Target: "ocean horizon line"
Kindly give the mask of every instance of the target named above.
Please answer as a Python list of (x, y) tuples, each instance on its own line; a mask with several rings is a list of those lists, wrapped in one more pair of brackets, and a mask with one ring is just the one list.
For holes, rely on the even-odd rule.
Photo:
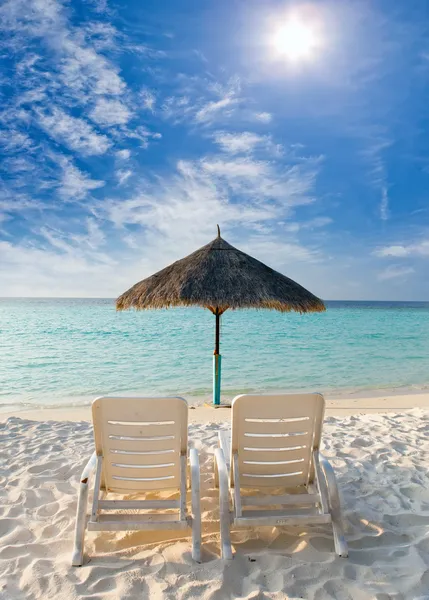
[[(101, 296), (0, 296), (0, 300), (110, 300), (115, 301), (117, 297)], [(429, 303), (429, 299), (414, 300), (400, 299), (402, 300), (393, 299), (344, 299), (322, 298), (322, 302), (343, 302), (366, 303), (412, 303), (420, 304), (425, 303)], [(247, 309), (238, 309), (242, 311)], [(181, 308), (179, 307), (171, 307), (174, 308)], [(252, 310), (251, 308), (247, 310)]]

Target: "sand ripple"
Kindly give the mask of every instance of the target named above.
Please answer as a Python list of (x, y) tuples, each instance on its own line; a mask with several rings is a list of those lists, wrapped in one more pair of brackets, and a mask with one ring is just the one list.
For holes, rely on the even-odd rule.
[(330, 528), (241, 530), (232, 534), (236, 557), (229, 563), (220, 561), (217, 516), (217, 494), (212, 481), (212, 456), (218, 425), (191, 425), (190, 439), (201, 453), (205, 560), (198, 566), (190, 559), (190, 539), (172, 532), (88, 533), (87, 538), (88, 559), (82, 568), (70, 568), (70, 560), (79, 475), (92, 450), (92, 429), (88, 423), (54, 422), (35, 422), (12, 418), (0, 425), (0, 598), (4, 600), (37, 599), (155, 599), (162, 598), (224, 600), (231, 598), (270, 599), (292, 598), (354, 600), (429, 599), (429, 412), (416, 409), (407, 414), (373, 415), (326, 419), (323, 451), (335, 464), (343, 503), (350, 554), (349, 560), (335, 557)]

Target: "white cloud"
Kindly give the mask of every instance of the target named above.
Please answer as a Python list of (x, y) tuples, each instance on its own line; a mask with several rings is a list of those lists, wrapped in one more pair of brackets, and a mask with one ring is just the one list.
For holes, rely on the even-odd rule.
[(381, 132), (371, 127), (360, 126), (355, 134), (359, 138), (363, 139), (365, 147), (360, 154), (368, 165), (368, 180), (370, 185), (380, 193), (380, 199), (379, 212), (381, 220), (386, 221), (390, 218), (388, 188), (388, 176), (386, 162), (384, 158), (384, 154), (392, 145), (394, 142)]
[(62, 25), (64, 20), (63, 13), (63, 7), (61, 3), (54, 0), (6, 0), (0, 7), (0, 14), (5, 28), (19, 36), (19, 34), (26, 35), (36, 35), (43, 36), (48, 34), (53, 35), (58, 32), (58, 28)]
[(65, 232), (55, 228), (46, 226), (42, 227), (34, 232), (48, 242), (50, 246), (63, 253), (79, 257), (84, 257), (90, 250), (92, 258), (97, 262), (111, 264), (112, 260), (107, 256), (98, 252), (99, 247), (105, 244), (106, 237), (99, 225), (94, 218), (86, 218), (84, 221), (85, 230), (80, 232), (75, 232), (69, 231)]
[(37, 200), (22, 193), (10, 189), (5, 186), (0, 186), (0, 211), (3, 211), (3, 214), (11, 214), (20, 213), (22, 216), (31, 214), (35, 212), (40, 212), (47, 208), (44, 204)]
[(28, 134), (12, 129), (7, 130), (9, 131), (0, 131), (0, 145), (3, 146), (5, 152), (21, 152), (29, 150), (35, 146)]
[(85, 198), (89, 191), (102, 187), (106, 183), (103, 181), (95, 180), (75, 166), (71, 161), (64, 157), (60, 157), (57, 159), (62, 169), (62, 176), (60, 181), (59, 196), (66, 200), (81, 200)]
[(104, 13), (108, 11), (108, 5), (107, 0), (90, 0), (90, 2), (93, 6), (95, 11), (100, 13)]
[(375, 256), (386, 257), (391, 256), (397, 258), (404, 258), (408, 256), (425, 257), (429, 257), (429, 240), (422, 240), (418, 242), (407, 244), (394, 244), (390, 246), (385, 246), (374, 251)]
[(88, 235), (87, 236), (87, 244), (94, 249), (95, 249), (104, 244), (105, 240), (105, 234), (101, 230), (95, 219), (88, 219), (87, 222)]
[(216, 97), (212, 100), (206, 101), (205, 99), (200, 102), (193, 119), (198, 123), (209, 125), (222, 120), (228, 119), (232, 116), (236, 109), (242, 101), (239, 95), (241, 88), (241, 83), (238, 77), (234, 77), (229, 80), (225, 86), (218, 83), (213, 83), (209, 84), (207, 91)]
[(119, 74), (119, 69), (110, 61), (101, 54), (99, 54), (86, 38), (85, 32), (74, 33), (66, 29), (62, 33), (60, 49), (64, 55), (60, 65), (60, 80), (67, 90), (75, 95), (77, 94), (80, 100), (90, 100), (93, 95), (107, 95), (118, 96), (124, 93), (127, 86)]
[(270, 168), (270, 164), (265, 161), (258, 161), (248, 158), (239, 158), (226, 160), (222, 158), (207, 158), (200, 163), (203, 169), (211, 174), (224, 178), (229, 181), (259, 178), (268, 175)]
[(300, 165), (280, 165), (267, 161), (248, 158), (231, 158), (227, 160), (222, 157), (210, 157), (201, 160), (198, 166), (208, 173), (216, 185), (226, 185), (228, 190), (235, 195), (247, 197), (256, 200), (276, 200), (283, 209), (298, 205), (307, 204), (313, 202), (314, 198), (311, 192), (313, 187), (318, 170), (317, 166), (311, 162)]
[[(98, 214), (111, 222), (122, 231), (121, 238), (126, 245), (134, 247), (146, 247), (146, 257), (151, 257), (150, 269), (155, 270), (187, 253), (214, 237), (216, 223), (220, 224), (224, 234), (237, 231), (239, 238), (247, 239), (250, 233), (261, 246), (269, 241), (274, 255), (274, 246), (288, 256), (304, 261), (314, 261), (320, 254), (313, 248), (304, 248), (293, 234), (285, 236), (285, 230), (278, 226), (293, 210), (295, 206), (314, 201), (312, 193), (317, 170), (312, 163), (284, 166), (273, 162), (252, 160), (248, 158), (230, 158), (226, 161), (224, 153), (194, 161), (179, 160), (174, 174), (140, 182), (140, 190), (126, 198), (106, 199), (98, 210)], [(127, 229), (132, 225), (132, 235)]]
[(302, 230), (308, 230), (322, 228), (329, 225), (333, 222), (332, 218), (328, 217), (317, 217), (306, 221), (285, 223), (284, 227), (286, 231), (293, 232), (298, 232)]
[(18, 73), (28, 73), (26, 72), (34, 73), (35, 71), (34, 66), (41, 60), (41, 56), (34, 53), (29, 53), (17, 64), (16, 69)]
[(119, 160), (123, 160), (125, 161), (129, 159), (131, 155), (131, 154), (130, 150), (126, 149), (124, 149), (116, 152), (116, 155)]
[(399, 245), (393, 245), (377, 249), (374, 253), (376, 256), (383, 257), (391, 256), (394, 257), (405, 257), (409, 255), (409, 250), (405, 246)]
[(381, 191), (380, 215), (380, 216), (382, 220), (387, 220), (389, 217), (389, 201), (388, 194), (386, 186), (382, 186)]
[(142, 103), (142, 107), (147, 110), (148, 110), (153, 113), (155, 108), (156, 99), (156, 95), (155, 94), (152, 90), (145, 88), (140, 93), (140, 98)]
[(258, 147), (272, 152), (276, 154), (280, 154), (282, 149), (280, 145), (274, 145), (270, 135), (261, 135), (247, 131), (238, 133), (234, 133), (223, 131), (218, 131), (213, 136), (215, 143), (218, 144), (223, 151), (230, 154), (251, 153)]
[[(94, 218), (87, 218), (85, 222), (87, 231), (82, 234), (75, 234), (71, 236), (71, 238), (75, 246), (81, 247), (86, 246), (91, 250), (95, 251), (105, 244), (107, 238), (97, 222)], [(112, 262), (108, 258), (103, 256), (103, 261)]]
[(9, 173), (23, 173), (33, 171), (37, 168), (36, 163), (27, 157), (18, 157), (12, 158), (13, 157), (4, 159), (0, 168)]
[(229, 202), (228, 184), (218, 181), (198, 163), (179, 161), (176, 174), (168, 178), (161, 178), (155, 183), (146, 182), (142, 192), (128, 199), (106, 202), (105, 206), (110, 219), (118, 226), (129, 224), (138, 224), (165, 235), (179, 236), (202, 239), (212, 230), (217, 219), (223, 222), (249, 223), (275, 217), (276, 212), (271, 206), (260, 206), (255, 202), (235, 204)]
[(80, 297), (85, 296), (96, 297), (115, 296), (124, 289), (130, 280), (130, 275), (126, 269), (118, 268), (118, 262), (104, 254), (93, 250), (88, 246), (77, 245), (67, 242), (60, 232), (45, 230), (42, 237), (49, 245), (26, 244), (25, 242), (15, 244), (0, 240), (0, 253), (2, 259), (0, 267), (3, 288), (10, 296), (39, 296)]
[[(94, 94), (122, 94), (125, 90), (126, 86), (119, 74), (119, 69), (102, 54), (97, 52), (97, 48), (113, 47), (116, 30), (109, 24), (97, 23), (93, 24), (89, 23), (81, 27), (72, 27), (68, 21), (67, 14), (61, 1), (49, 0), (7, 0), (2, 5), (0, 10), (4, 28), (8, 32), (10, 47), (27, 47), (29, 37), (39, 40), (43, 39), (48, 47), (55, 52), (56, 65), (59, 70), (59, 82), (63, 85), (62, 93), (71, 93), (80, 100), (89, 98)], [(50, 84), (56, 87), (57, 82), (53, 79)]]
[(280, 236), (274, 236), (261, 235), (257, 236), (250, 236), (248, 239), (241, 247), (244, 251), (275, 268), (280, 270), (285, 266), (298, 262), (311, 263), (320, 261), (322, 257), (321, 253), (317, 248), (307, 247), (298, 243), (292, 243), (285, 240)]
[(181, 122), (194, 114), (195, 109), (188, 96), (168, 96), (164, 101), (161, 108), (164, 117), (168, 119), (172, 119), (175, 123)]
[(232, 95), (228, 94), (219, 100), (207, 102), (195, 113), (195, 121), (199, 123), (211, 124), (220, 118), (231, 117), (240, 100)]
[(86, 42), (98, 51), (107, 51), (105, 50), (115, 49), (118, 42), (118, 38), (121, 38), (118, 31), (111, 23), (96, 21), (92, 21), (85, 25), (85, 28), (81, 31), (84, 33)]
[(132, 117), (132, 113), (126, 105), (121, 101), (117, 99), (108, 99), (103, 97), (98, 100), (94, 108), (89, 115), (92, 120), (101, 125), (109, 126), (126, 124)]
[(38, 112), (39, 125), (44, 129), (47, 134), (56, 140), (62, 142), (70, 148), (84, 155), (98, 155), (103, 154), (107, 151), (111, 144), (110, 140), (104, 135), (98, 134), (85, 120), (74, 117), (68, 114), (58, 107), (54, 107), (49, 113)]
[(420, 242), (407, 244), (398, 244), (379, 248), (373, 253), (377, 256), (382, 257), (391, 257), (402, 258), (411, 256), (422, 257), (429, 257), (429, 240), (421, 240)]
[(394, 279), (400, 279), (402, 280), (407, 278), (407, 276), (415, 272), (414, 268), (410, 267), (403, 267), (395, 265), (391, 265), (378, 274), (378, 280), (384, 281)]
[(131, 139), (137, 139), (140, 143), (140, 147), (145, 149), (149, 147), (150, 140), (154, 140), (161, 139), (162, 135), (157, 132), (153, 132), (144, 126), (138, 125), (139, 126), (130, 127), (128, 128), (124, 126), (117, 130), (111, 130), (111, 134), (120, 140), (124, 137)]
[(249, 108), (253, 103), (244, 97), (241, 92), (242, 85), (239, 77), (232, 77), (225, 84), (211, 80), (213, 79), (194, 76), (190, 77), (180, 73), (178, 77), (179, 86), (177, 95), (166, 98), (161, 108), (164, 117), (172, 120), (177, 123), (187, 121), (205, 128), (230, 122), (233, 118), (235, 126), (238, 122), (254, 122), (267, 123), (271, 121), (271, 114), (264, 112), (257, 112), (253, 108)]
[(270, 113), (266, 112), (260, 112), (258, 113), (254, 113), (254, 116), (255, 120), (259, 121), (266, 124), (270, 123), (272, 119), (272, 115)]
[(129, 178), (132, 174), (132, 171), (130, 170), (119, 170), (116, 172), (116, 176), (118, 180), (119, 184), (119, 185), (123, 185)]

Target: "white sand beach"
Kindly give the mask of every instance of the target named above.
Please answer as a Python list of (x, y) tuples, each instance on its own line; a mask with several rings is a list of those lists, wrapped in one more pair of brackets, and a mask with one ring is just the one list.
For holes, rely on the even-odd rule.
[(1, 600), (37, 599), (178, 599), (289, 598), (354, 600), (429, 599), (429, 394), (414, 395), (329, 401), (323, 435), (323, 451), (335, 467), (341, 496), (350, 554), (348, 560), (335, 556), (330, 527), (242, 529), (233, 533), (234, 561), (224, 563), (219, 557), (217, 494), (213, 484), (212, 459), (218, 427), (229, 428), (230, 410), (198, 407), (190, 411), (190, 443), (199, 450), (202, 470), (203, 560), (199, 565), (192, 562), (190, 538), (170, 532), (121, 532), (87, 533), (87, 555), (83, 568), (71, 568), (70, 561), (79, 476), (92, 450), (92, 430), (89, 409), (47, 410), (0, 416), (0, 596)]

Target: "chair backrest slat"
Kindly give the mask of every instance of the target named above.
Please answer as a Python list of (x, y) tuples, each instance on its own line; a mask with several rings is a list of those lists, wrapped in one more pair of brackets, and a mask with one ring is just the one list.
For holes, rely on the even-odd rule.
[(176, 488), (180, 488), (180, 455), (187, 452), (188, 410), (186, 401), (181, 398), (120, 398), (104, 397), (94, 400), (92, 407), (96, 452), (103, 457), (103, 479), (107, 490), (121, 493)]
[(300, 394), (254, 395), (249, 394), (236, 397), (232, 404), (232, 436), (231, 453), (237, 452), (241, 487), (258, 487), (262, 486), (279, 487), (297, 487), (311, 482), (314, 477), (314, 469), (311, 458), (313, 450), (319, 448), (324, 411), (324, 397), (320, 394)]

